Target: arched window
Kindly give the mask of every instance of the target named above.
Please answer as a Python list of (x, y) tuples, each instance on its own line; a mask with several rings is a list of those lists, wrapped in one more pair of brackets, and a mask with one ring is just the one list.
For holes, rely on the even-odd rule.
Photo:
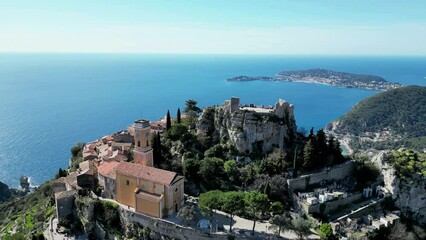
[(149, 146), (149, 142), (150, 141), (146, 140), (146, 146)]
[(138, 141), (137, 146), (140, 147), (140, 141)]

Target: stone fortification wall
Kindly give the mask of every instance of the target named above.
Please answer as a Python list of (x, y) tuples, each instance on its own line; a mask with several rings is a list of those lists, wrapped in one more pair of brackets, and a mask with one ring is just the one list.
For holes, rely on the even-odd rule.
[(324, 180), (328, 181), (333, 180), (343, 179), (349, 176), (353, 170), (354, 162), (352, 161), (348, 161), (346, 162), (332, 167), (328, 170), (326, 169), (320, 172), (304, 175), (300, 177), (292, 179), (287, 180), (288, 185), (288, 189), (292, 192), (296, 190), (302, 191), (306, 189), (310, 185), (314, 184), (318, 184)]
[[(153, 231), (155, 231), (157, 236), (159, 236), (163, 239), (178, 239), (187, 240), (191, 239), (204, 240), (209, 240), (213, 239), (222, 240), (228, 240), (228, 235), (224, 233), (212, 233), (200, 231), (196, 229), (181, 226), (169, 221), (162, 219), (153, 218), (145, 215), (132, 212), (124, 208), (119, 207), (120, 216), (122, 224), (127, 225), (131, 223), (136, 223), (143, 227), (147, 227)], [(249, 240), (266, 239), (278, 239), (275, 235), (267, 234), (261, 234), (259, 235), (257, 234), (253, 236), (249, 235), (242, 235), (240, 234), (236, 236), (236, 239), (245, 239)], [(132, 228), (126, 230), (132, 230)]]
[(158, 233), (158, 234), (172, 238), (183, 239), (220, 239), (226, 240), (228, 235), (222, 234), (206, 234), (200, 231), (190, 228), (180, 226), (162, 219), (157, 219), (153, 218), (140, 214), (132, 212), (122, 208), (120, 208), (120, 214), (122, 219), (127, 222), (132, 222), (140, 224), (142, 226), (147, 227)]

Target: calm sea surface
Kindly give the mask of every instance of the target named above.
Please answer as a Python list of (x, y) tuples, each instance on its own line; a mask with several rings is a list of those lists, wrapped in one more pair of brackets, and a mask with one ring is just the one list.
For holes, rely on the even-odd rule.
[(217, 105), (233, 96), (239, 96), (242, 103), (252, 103), (260, 105), (272, 105), (280, 98), (295, 104), (295, 114), (298, 127), (319, 129), (348, 111), (355, 103), (377, 92), (375, 91), (339, 88), (315, 84), (268, 82), (257, 81), (251, 82), (226, 82), (226, 78), (241, 75), (256, 76), (260, 75), (271, 76), (282, 70), (299, 70), (313, 68), (324, 68), (341, 71), (379, 75), (389, 81), (405, 84), (426, 85), (426, 58), (368, 57), (325, 57), (207, 55), (131, 55), (97, 54), (0, 54), (0, 181), (17, 188), (20, 175), (30, 176), (33, 184), (37, 185), (53, 177), (58, 168), (67, 166), (71, 148), (75, 143), (91, 141), (110, 133), (124, 129), (136, 119), (143, 118), (154, 120), (165, 115), (168, 109), (174, 114), (179, 106), (183, 110), (185, 100), (191, 98), (197, 100), (200, 106)]

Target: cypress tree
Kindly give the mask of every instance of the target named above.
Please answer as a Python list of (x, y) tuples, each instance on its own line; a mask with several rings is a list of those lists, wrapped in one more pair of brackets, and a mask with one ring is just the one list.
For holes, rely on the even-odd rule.
[(177, 113), (177, 123), (180, 124), (181, 122), (181, 113), (180, 108), (178, 108)]
[(168, 109), (166, 120), (166, 130), (169, 130), (171, 127), (171, 119), (169, 110)]

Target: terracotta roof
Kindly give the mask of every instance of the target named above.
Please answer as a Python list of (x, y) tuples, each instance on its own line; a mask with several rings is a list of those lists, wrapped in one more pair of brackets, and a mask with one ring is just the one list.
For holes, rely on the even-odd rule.
[(145, 199), (152, 201), (157, 202), (161, 201), (162, 195), (155, 194), (147, 192), (140, 190), (136, 193), (136, 195), (137, 197)]
[(78, 173), (77, 172), (73, 172), (68, 175), (69, 176), (63, 177), (63, 181), (61, 177), (61, 181), (65, 182), (66, 183), (73, 189), (80, 189), (80, 188), (77, 184), (77, 177)]
[(105, 162), (98, 166), (98, 173), (103, 176), (113, 179), (116, 179), (116, 170), (117, 166), (121, 163), (114, 161), (110, 162)]
[(95, 173), (94, 165), (93, 161), (87, 160), (85, 161), (80, 163), (79, 166), (78, 172), (79, 174), (83, 174), (94, 175)]
[(169, 186), (173, 181), (177, 175), (177, 173), (169, 171), (137, 164), (125, 162), (121, 162), (116, 171), (120, 174), (125, 176), (129, 176), (150, 181), (162, 184)]

